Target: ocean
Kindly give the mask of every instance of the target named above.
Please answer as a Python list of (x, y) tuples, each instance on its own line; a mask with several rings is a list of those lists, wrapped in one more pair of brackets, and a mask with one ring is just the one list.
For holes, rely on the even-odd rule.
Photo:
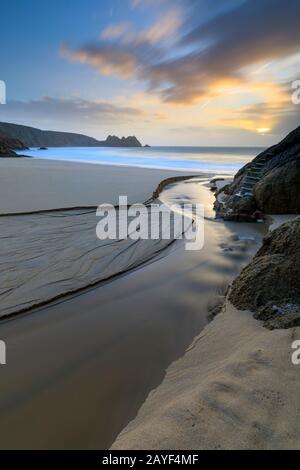
[(94, 147), (77, 147), (75, 148), (49, 148), (48, 150), (32, 149), (25, 151), (21, 151), (18, 153), (41, 159), (46, 159), (89, 163), (96, 164), (122, 166), (129, 166), (147, 168), (153, 168), (183, 171), (232, 173), (237, 171), (257, 155), (265, 149), (254, 147), (164, 147), (138, 148), (116, 148)]

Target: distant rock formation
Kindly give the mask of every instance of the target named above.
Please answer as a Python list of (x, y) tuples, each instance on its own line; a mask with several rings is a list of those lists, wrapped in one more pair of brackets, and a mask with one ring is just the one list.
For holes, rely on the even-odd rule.
[(269, 214), (300, 214), (300, 135), (300, 126), (292, 132), (281, 142), (258, 155), (255, 159), (240, 170), (235, 177), (234, 182), (230, 185), (225, 186), (217, 195), (217, 200), (215, 207), (217, 214), (227, 220), (248, 221), (252, 221), (262, 217), (262, 213)]
[(289, 328), (295, 326), (300, 326), (300, 216), (293, 220), (282, 225), (274, 231), (269, 233), (264, 240), (263, 245), (250, 264), (241, 273), (233, 283), (229, 297), (230, 300), (238, 309), (255, 311), (255, 318), (264, 321), (266, 327), (270, 329), (279, 328)]
[(25, 150), (27, 149), (21, 141), (17, 139), (13, 138), (10, 137), (4, 134), (0, 133), (0, 157), (16, 157), (18, 156), (14, 150)]
[(84, 135), (64, 132), (46, 131), (26, 126), (8, 123), (0, 123), (0, 132), (15, 139), (19, 139), (21, 141), (28, 147), (35, 147), (39, 148), (44, 147), (96, 147), (100, 146), (109, 147), (141, 147), (141, 143), (133, 136), (119, 138), (115, 136), (110, 136), (104, 141), (99, 141), (93, 138)]
[(116, 136), (108, 136), (106, 140), (104, 141), (99, 141), (98, 144), (102, 144), (99, 146), (118, 147), (142, 147), (141, 143), (138, 140), (135, 136), (123, 137), (121, 139)]

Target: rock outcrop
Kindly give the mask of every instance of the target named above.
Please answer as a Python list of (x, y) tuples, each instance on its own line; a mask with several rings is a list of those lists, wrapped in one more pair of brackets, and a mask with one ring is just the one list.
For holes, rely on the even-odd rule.
[(255, 159), (240, 170), (235, 177), (233, 183), (223, 188), (217, 195), (217, 200), (215, 206), (217, 214), (227, 220), (246, 221), (254, 221), (262, 217), (262, 213), (269, 214), (300, 214), (300, 126), (292, 132), (281, 142), (258, 155)]
[(17, 139), (21, 141), (28, 147), (46, 148), (47, 147), (126, 147), (141, 147), (141, 144), (136, 137), (132, 136), (119, 138), (115, 136), (110, 136), (104, 141), (100, 141), (91, 137), (79, 134), (63, 132), (47, 131), (20, 125), (8, 123), (0, 123), (0, 132), (14, 139)]
[(1, 158), (10, 157), (18, 157), (14, 150), (25, 150), (26, 148), (23, 143), (19, 140), (0, 133), (0, 156)]
[(265, 237), (262, 248), (258, 252), (252, 261), (241, 273), (238, 278), (234, 281), (229, 295), (229, 299), (235, 307), (244, 310), (249, 310), (256, 312), (255, 317), (266, 322), (265, 325), (270, 328), (286, 328), (291, 326), (300, 325), (300, 216), (293, 220), (282, 225)]
[(141, 143), (138, 140), (135, 136), (123, 137), (121, 139), (116, 136), (108, 136), (106, 140), (107, 141), (98, 142), (101, 143), (101, 146), (116, 147), (142, 147)]

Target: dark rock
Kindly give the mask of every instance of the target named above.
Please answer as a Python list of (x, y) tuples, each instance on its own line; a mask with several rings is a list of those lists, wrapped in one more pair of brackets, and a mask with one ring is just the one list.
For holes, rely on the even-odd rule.
[(223, 181), (226, 179), (222, 178), (215, 178), (211, 180), (210, 183), (211, 187), (210, 185), (211, 192), (212, 190), (213, 192), (218, 191), (218, 185), (216, 183), (220, 182), (218, 181)]
[(265, 219), (265, 214), (258, 210), (254, 212), (253, 217), (254, 217), (256, 221), (264, 221)]
[(292, 213), (296, 214), (300, 213), (300, 158), (298, 158), (268, 172), (262, 180), (256, 185), (255, 192), (255, 198), (258, 209), (269, 214), (281, 214)]
[[(252, 219), (256, 219), (256, 212), (275, 214), (300, 214), (300, 193), (299, 189), (300, 173), (300, 126), (292, 132), (281, 142), (258, 155), (255, 159), (240, 170), (236, 175), (232, 184), (222, 190), (217, 194), (224, 193), (224, 200), (221, 206), (217, 204), (215, 208), (218, 215), (222, 217), (229, 214), (230, 219), (235, 214), (235, 220), (239, 220), (237, 214), (242, 213), (243, 215), (241, 219), (245, 220), (245, 213)], [(250, 202), (244, 194), (248, 192), (252, 193)], [(245, 203), (240, 201), (246, 199)]]
[(293, 328), (299, 326), (300, 326), (300, 307), (297, 308), (299, 308), (299, 312), (292, 313), (282, 316), (277, 316), (271, 319), (270, 319), (264, 323), (264, 327), (271, 330), (280, 329), (286, 329)]
[(237, 212), (234, 212), (230, 213), (226, 213), (223, 217), (223, 219), (226, 221), (239, 222), (249, 223), (253, 223), (256, 221), (254, 217), (254, 216), (251, 215), (246, 213)]
[(264, 256), (281, 255), (290, 258), (294, 258), (295, 261), (299, 259), (300, 253), (300, 217), (298, 217), (282, 225), (275, 230), (268, 233), (264, 239), (263, 244), (256, 256), (257, 259)]
[(26, 148), (23, 144), (22, 142), (17, 139), (12, 138), (3, 134), (0, 134), (0, 156), (1, 158), (5, 158), (18, 157), (14, 150), (25, 150)]
[(281, 317), (296, 313), (297, 315), (299, 312), (299, 305), (291, 304), (289, 304), (277, 305), (269, 301), (266, 305), (257, 310), (258, 311), (254, 314), (254, 318), (263, 321), (267, 321), (275, 318), (276, 317)]
[(112, 147), (142, 147), (141, 143), (138, 140), (135, 136), (131, 136), (127, 137), (128, 138), (122, 137), (121, 139), (115, 136), (108, 136), (106, 140), (107, 141), (101, 142), (102, 145)]
[[(238, 278), (234, 281), (229, 295), (229, 299), (233, 305), (242, 310), (250, 310), (256, 313), (256, 317), (267, 322), (283, 313), (294, 314), (296, 310), (300, 311), (300, 216), (292, 221), (282, 225), (277, 229), (267, 235), (264, 240), (263, 245), (251, 262), (241, 273)], [(296, 307), (291, 309), (291, 305)]]
[(48, 148), (46, 147), (40, 147), (39, 151), (40, 150), (48, 150)]

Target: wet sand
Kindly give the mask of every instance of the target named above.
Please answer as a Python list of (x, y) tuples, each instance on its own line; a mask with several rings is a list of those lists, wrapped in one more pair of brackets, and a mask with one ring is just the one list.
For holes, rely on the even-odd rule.
[(140, 203), (147, 200), (162, 180), (174, 176), (192, 175), (196, 172), (176, 172), (172, 171), (110, 166), (46, 160), (20, 158), (18, 159), (0, 159), (0, 214), (66, 208), (95, 206), (104, 203), (118, 204), (119, 195), (127, 195), (129, 204)]
[(184, 251), (184, 242), (178, 241), (145, 266), (128, 274), (72, 297), (36, 310), (0, 324), (0, 337), (7, 342), (7, 365), (1, 369), (0, 414), (0, 448), (83, 449), (108, 449), (122, 430), (137, 414), (150, 392), (162, 382), (170, 364), (182, 356), (195, 338), (207, 324), (208, 310), (224, 292), (227, 285), (247, 262), (259, 246), (262, 230), (261, 226), (249, 224), (238, 226), (210, 220), (213, 196), (200, 181), (170, 187), (163, 196), (173, 200), (188, 195), (189, 200), (194, 198), (206, 205), (208, 218), (205, 225), (205, 249), (196, 253)]
[(182, 358), (170, 366), (163, 382), (156, 390), (152, 392), (140, 410), (136, 419), (128, 425), (118, 437), (111, 449), (120, 451), (126, 449), (173, 450), (300, 450), (299, 428), (300, 408), (300, 392), (299, 367), (292, 363), (292, 343), (300, 339), (300, 328), (271, 331), (264, 328), (261, 322), (256, 321), (250, 312), (237, 310), (227, 302), (221, 314), (201, 332)]

